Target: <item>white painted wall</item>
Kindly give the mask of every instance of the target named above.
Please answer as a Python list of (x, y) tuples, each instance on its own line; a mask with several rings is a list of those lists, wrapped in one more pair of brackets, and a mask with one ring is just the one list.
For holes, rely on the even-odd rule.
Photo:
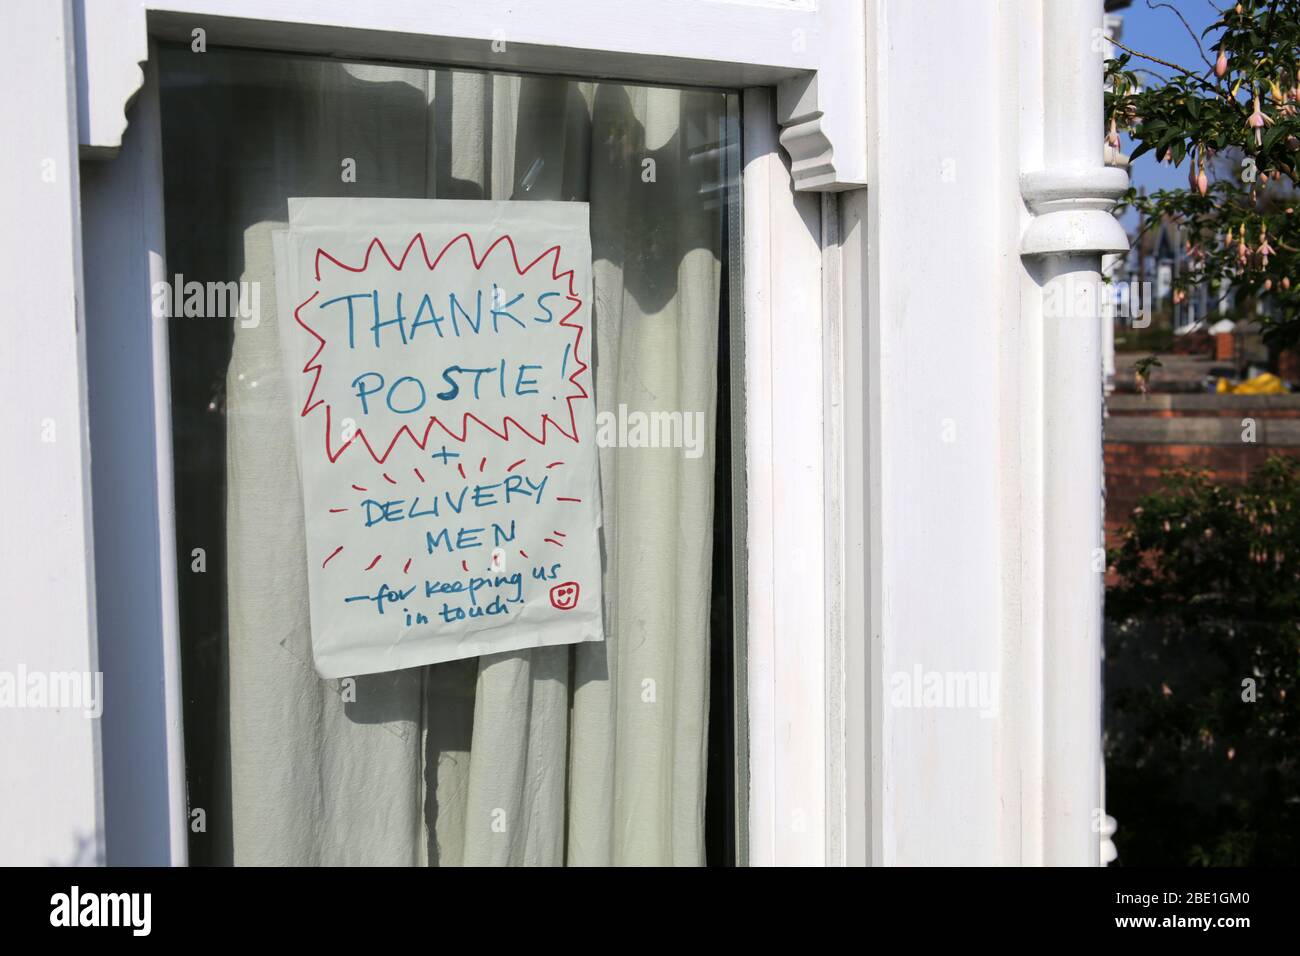
[[(0, 429), (8, 445), (0, 461), (0, 570), (0, 605), (5, 608), (0, 644), (0, 672), (92, 672), (97, 670), (82, 302), (73, 26), (68, 2), (15, 0), (5, 5), (0, 40), (0, 85), (6, 90), (0, 115), (6, 133), (0, 151), (0, 185), (5, 201), (0, 217), (0, 287), (6, 291), (6, 316), (0, 324), (0, 377), (6, 396), (0, 407)], [(102, 801), (98, 786), (99, 727), (79, 710), (0, 707), (0, 864), (85, 864), (103, 859)]]
[[(873, 611), (872, 738), (873, 861), (887, 865), (1097, 863), (1097, 837), (1088, 818), (1098, 799), (1101, 576), (1091, 571), (1090, 556), (1100, 537), (1100, 322), (1068, 323), (1044, 314), (1044, 284), (1056, 276), (1095, 282), (1101, 250), (1117, 243), (1108, 212), (1113, 179), (1101, 178), (1100, 55), (1093, 64), (1091, 25), (1101, 27), (1101, 0), (969, 0), (958, 7), (945, 0), (877, 0), (869, 5), (868, 189), (866, 283), (870, 340), (868, 414), (873, 443), (872, 521), (879, 599)], [(900, 706), (896, 683), (916, 671), (997, 680), (997, 715), (970, 708)]]
[(1001, 437), (1006, 422), (1000, 392), (1007, 313), (1003, 306), (1006, 273), (1017, 268), (1019, 194), (1007, 139), (1015, 136), (1015, 19), (991, 3), (968, 3), (959, 17), (944, 0), (911, 0), (877, 4), (875, 61), (874, 166), (876, 278), (872, 292), (878, 319), (880, 474), (882, 675), (882, 863), (987, 863), (1000, 858), (999, 722), (968, 711), (891, 707), (890, 682), (895, 674), (922, 671), (999, 671), (1004, 565), (999, 519), (1006, 465)]

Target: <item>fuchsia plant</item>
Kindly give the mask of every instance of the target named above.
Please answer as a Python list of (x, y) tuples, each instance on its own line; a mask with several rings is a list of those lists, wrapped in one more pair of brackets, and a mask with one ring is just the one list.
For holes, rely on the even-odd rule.
[[(1300, 265), (1300, 223), (1294, 213), (1300, 144), (1300, 0), (1245, 0), (1225, 8), (1197, 42), (1210, 38), (1215, 60), (1203, 54), (1203, 69), (1191, 69), (1116, 43), (1123, 55), (1107, 62), (1106, 141), (1114, 149), (1122, 131), (1133, 139), (1132, 161), (1150, 151), (1159, 163), (1188, 164), (1188, 186), (1144, 196), (1131, 190), (1125, 202), (1140, 213), (1143, 230), (1155, 228), (1168, 217), (1182, 225), (1189, 240), (1190, 268), (1174, 280), (1181, 289), (1208, 282), (1213, 293), (1229, 286), (1265, 302), (1265, 335), (1280, 347), (1300, 342), (1300, 289), (1291, 280)], [(1154, 63), (1170, 75), (1163, 78), (1144, 68)], [(1253, 247), (1248, 237), (1259, 236)]]

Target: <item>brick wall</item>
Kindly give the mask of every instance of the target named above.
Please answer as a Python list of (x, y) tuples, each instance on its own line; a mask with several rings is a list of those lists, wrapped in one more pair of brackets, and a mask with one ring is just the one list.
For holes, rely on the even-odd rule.
[(1300, 393), (1276, 395), (1242, 395), (1207, 393), (1190, 393), (1186, 394), (1152, 394), (1145, 396), (1130, 394), (1113, 394), (1106, 405), (1109, 417), (1168, 417), (1187, 418), (1210, 417), (1238, 418), (1253, 417), (1259, 420), (1291, 419), (1300, 418)]
[[(1300, 394), (1257, 396), (1202, 394), (1147, 395), (1113, 395), (1108, 402), (1108, 417), (1105, 423), (1106, 528), (1108, 544), (1115, 544), (1115, 531), (1123, 524), (1138, 500), (1158, 487), (1160, 475), (1167, 469), (1183, 466), (1209, 470), (1218, 480), (1241, 481), (1272, 454), (1290, 454), (1300, 458)], [(1242, 438), (1251, 434), (1243, 420), (1253, 420), (1253, 443)]]

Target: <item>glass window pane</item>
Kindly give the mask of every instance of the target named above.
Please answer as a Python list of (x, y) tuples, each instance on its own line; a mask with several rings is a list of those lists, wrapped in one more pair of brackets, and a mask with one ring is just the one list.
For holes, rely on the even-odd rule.
[[(184, 301), (190, 283), (240, 283), (257, 315), (175, 314), (170, 327), (187, 771), (190, 809), (203, 809), (203, 830), (191, 833), (191, 862), (263, 864), (690, 864), (731, 862), (734, 797), (728, 774), (734, 737), (729, 697), (737, 683), (732, 657), (729, 387), (728, 288), (738, 235), (732, 221), (738, 190), (737, 97), (723, 91), (659, 88), (560, 78), (358, 63), (278, 54), (174, 47), (161, 54), (168, 269)], [(322, 680), (312, 665), (304, 537), (289, 401), (277, 335), (271, 233), (285, 227), (290, 196), (583, 201), (589, 203), (594, 275), (594, 372), (596, 408), (618, 438), (600, 454), (605, 642), (502, 654), (343, 680)], [(673, 447), (639, 447), (634, 415), (679, 414)]]

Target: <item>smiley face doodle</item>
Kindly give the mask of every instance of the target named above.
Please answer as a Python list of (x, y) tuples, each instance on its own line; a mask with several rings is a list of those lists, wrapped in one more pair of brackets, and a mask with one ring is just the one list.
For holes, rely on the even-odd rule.
[(571, 610), (577, 605), (580, 589), (580, 585), (576, 582), (565, 582), (551, 588), (549, 594), (552, 606), (559, 610)]

